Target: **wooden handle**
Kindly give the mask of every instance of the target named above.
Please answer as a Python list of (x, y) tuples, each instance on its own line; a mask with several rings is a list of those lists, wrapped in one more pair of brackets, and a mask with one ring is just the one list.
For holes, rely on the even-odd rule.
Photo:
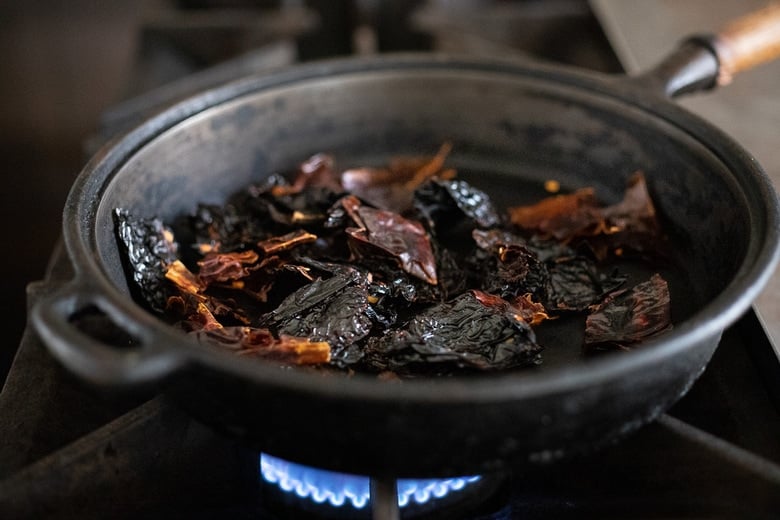
[(774, 2), (765, 8), (740, 18), (729, 24), (715, 36), (713, 43), (720, 64), (718, 79), (718, 85), (728, 84), (732, 79), (733, 75), (741, 71), (746, 70), (780, 56), (780, 2)]

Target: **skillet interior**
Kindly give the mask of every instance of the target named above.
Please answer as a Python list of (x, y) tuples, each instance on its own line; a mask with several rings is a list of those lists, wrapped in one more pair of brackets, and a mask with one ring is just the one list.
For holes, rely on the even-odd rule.
[[(715, 154), (678, 128), (622, 103), (535, 78), (518, 78), (472, 71), (432, 70), (403, 75), (388, 71), (322, 78), (246, 96), (205, 111), (163, 133), (141, 149), (125, 163), (104, 190), (95, 222), (111, 222), (110, 213), (114, 207), (126, 207), (136, 214), (171, 219), (178, 214), (192, 212), (198, 202), (219, 203), (235, 191), (270, 174), (289, 171), (300, 161), (319, 150), (332, 152), (343, 166), (380, 164), (397, 155), (429, 155), (447, 140), (454, 144), (449, 163), (504, 205), (532, 201), (542, 195), (539, 187), (545, 179), (558, 179), (566, 190), (591, 185), (607, 203), (619, 199), (628, 177), (638, 169), (646, 173), (656, 204), (673, 235), (680, 264), (691, 278), (686, 294), (694, 293), (694, 306), (714, 297), (730, 281), (740, 262), (750, 234), (749, 216), (733, 175)], [(107, 274), (118, 287), (125, 286), (123, 274), (116, 267), (118, 255), (112, 229), (102, 226), (94, 240)], [(733, 255), (723, 248), (723, 239), (728, 237)]]
[[(172, 220), (176, 215), (193, 212), (198, 202), (221, 203), (230, 194), (270, 174), (289, 171), (310, 154), (325, 150), (334, 154), (340, 167), (383, 163), (396, 155), (430, 155), (446, 140), (454, 145), (448, 164), (457, 168), (463, 178), (486, 190), (502, 206), (532, 202), (544, 195), (540, 185), (547, 179), (557, 179), (566, 190), (593, 185), (604, 202), (619, 200), (627, 179), (635, 170), (645, 171), (655, 201), (671, 237), (678, 271), (666, 271), (673, 281), (676, 321), (681, 321), (725, 288), (739, 266), (750, 236), (750, 217), (730, 171), (714, 154), (679, 129), (622, 103), (535, 78), (519, 78), (469, 71), (415, 70), (413, 75), (403, 76), (394, 71), (325, 78), (247, 96), (204, 112), (166, 132), (139, 150), (114, 176), (102, 197), (95, 221), (109, 224), (114, 207), (125, 207), (135, 214)], [(104, 266), (114, 285), (127, 291), (112, 227), (103, 225), (94, 240)]]
[[(280, 387), (279, 379), (212, 352), (198, 351), (199, 362), (175, 375), (170, 391), (198, 416), (273, 453), (325, 467), (365, 472), (409, 475), (495, 469), (511, 463), (553, 458), (624, 435), (669, 407), (690, 386), (714, 350), (720, 331), (711, 327), (691, 340), (683, 338), (704, 321), (695, 311), (724, 292), (751, 249), (752, 216), (733, 166), (682, 127), (598, 91), (608, 82), (594, 81), (594, 91), (577, 85), (592, 81), (585, 75), (562, 73), (560, 77), (538, 68), (505, 70), (501, 67), (401, 60), (401, 65), (341, 70), (338, 74), (291, 75), (257, 89), (250, 82), (199, 100), (205, 109), (173, 126), (149, 130), (140, 146), (119, 152), (117, 166), (102, 170), (98, 185), (73, 196), (91, 208), (85, 235), (102, 275), (127, 298), (128, 291), (113, 232), (111, 211), (122, 206), (139, 215), (167, 218), (192, 211), (198, 202), (219, 203), (236, 190), (271, 173), (286, 171), (313, 152), (330, 151), (343, 166), (381, 163), (398, 154), (429, 154), (447, 139), (454, 144), (450, 163), (505, 204), (532, 201), (544, 179), (555, 178), (566, 188), (593, 186), (607, 202), (617, 200), (632, 172), (642, 169), (672, 238), (678, 270), (672, 284), (675, 317), (680, 326), (669, 338), (646, 345), (661, 354), (628, 353), (644, 362), (628, 364), (607, 359), (586, 363), (576, 347), (548, 344), (543, 368), (490, 380), (458, 381), (443, 395), (435, 386), (411, 385), (418, 393), (375, 382), (323, 380), (305, 381), (296, 375)], [(327, 438), (326, 446), (306, 444), (312, 426)], [(574, 384), (575, 372), (599, 374)], [(184, 340), (170, 349), (194, 348)]]

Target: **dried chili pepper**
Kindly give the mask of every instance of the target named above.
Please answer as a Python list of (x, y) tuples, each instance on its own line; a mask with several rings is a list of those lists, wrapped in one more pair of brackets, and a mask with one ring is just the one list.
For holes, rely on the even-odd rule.
[(342, 191), (342, 187), (340, 177), (334, 170), (334, 159), (330, 154), (319, 153), (312, 156), (300, 164), (292, 185), (279, 184), (271, 188), (271, 192), (275, 197), (299, 193), (310, 187), (322, 187), (337, 193)]
[[(429, 237), (422, 225), (418, 222), (407, 219), (396, 213), (384, 210), (377, 210), (361, 204), (355, 196), (349, 196), (342, 199), (342, 204), (358, 226), (357, 228), (347, 228), (346, 232), (353, 241), (352, 244), (363, 244), (379, 250), (395, 259), (404, 271), (433, 285), (437, 284), (436, 262), (431, 246)], [(353, 251), (358, 257), (363, 254), (360, 247), (354, 247)]]
[(512, 224), (541, 238), (552, 239), (567, 244), (579, 239), (589, 244), (598, 259), (604, 259), (613, 252), (627, 248), (638, 251), (652, 250), (657, 252), (661, 236), (660, 225), (642, 172), (637, 172), (629, 178), (622, 200), (615, 204), (607, 206), (600, 205), (592, 188), (581, 189), (571, 194), (548, 197), (533, 205), (508, 208), (509, 218)]
[(577, 236), (594, 234), (600, 232), (605, 224), (598, 210), (598, 205), (593, 188), (583, 188), (571, 194), (557, 195), (543, 199), (537, 203), (529, 206), (512, 207), (508, 210), (511, 223), (520, 228), (532, 231), (544, 238), (551, 238), (559, 241), (566, 242)]
[(406, 372), (421, 364), (444, 364), (483, 370), (493, 370), (538, 364), (541, 347), (535, 343), (535, 336), (530, 326), (517, 314), (509, 303), (500, 298), (476, 291), (468, 291), (452, 301), (431, 307), (413, 316), (404, 328), (391, 330), (380, 337), (369, 340), (363, 362), (367, 368), (380, 372), (386, 370)]
[(327, 342), (313, 341), (306, 338), (287, 336), (276, 337), (266, 329), (246, 327), (230, 327), (224, 328), (198, 330), (191, 333), (199, 342), (212, 345), (231, 350), (240, 355), (269, 359), (284, 363), (290, 363), (299, 365), (320, 364), (328, 363), (330, 359), (330, 346)]
[[(611, 205), (600, 204), (592, 187), (548, 198), (532, 205), (499, 210), (482, 190), (456, 177), (456, 172), (445, 165), (451, 146), (446, 143), (433, 158), (398, 158), (385, 167), (355, 168), (338, 173), (333, 156), (318, 153), (300, 164), (290, 180), (274, 175), (232, 196), (224, 206), (200, 204), (193, 215), (180, 218), (171, 229), (156, 219), (137, 219), (122, 209), (115, 212), (117, 231), (138, 299), (202, 342), (216, 345), (246, 356), (272, 359), (285, 364), (310, 364), (373, 372), (385, 378), (500, 370), (537, 365), (542, 358), (533, 327), (566, 314), (587, 313), (584, 352), (625, 348), (670, 328), (668, 284), (658, 275), (633, 287), (625, 287), (627, 276), (602, 262), (624, 250), (655, 251), (663, 237), (643, 174), (632, 176), (621, 201)], [(182, 243), (193, 246), (179, 249), (172, 230)]]
[(371, 332), (372, 320), (368, 311), (369, 301), (368, 287), (369, 279), (367, 273), (345, 266), (332, 266), (333, 275), (326, 279), (319, 278), (289, 295), (278, 307), (260, 321), (269, 325), (280, 334), (291, 336), (306, 337), (314, 341), (327, 341), (334, 349), (333, 358), (341, 364), (353, 363), (361, 356), (349, 347), (366, 336)]
[(217, 282), (225, 282), (238, 280), (249, 275), (250, 271), (247, 267), (256, 264), (259, 258), (255, 251), (249, 250), (244, 252), (222, 253), (209, 253), (205, 255), (203, 259), (198, 262), (199, 269), (199, 277), (202, 282), (207, 285)]
[(452, 148), (451, 143), (444, 143), (434, 157), (427, 159), (400, 157), (393, 159), (387, 167), (378, 168), (374, 167), (366, 167), (354, 168), (344, 171), (341, 176), (341, 181), (344, 189), (350, 193), (372, 204), (381, 209), (402, 213), (411, 207), (414, 190), (427, 181), (435, 177), (442, 179), (451, 179), (456, 175), (454, 170), (445, 168), (445, 161)]
[(145, 219), (134, 217), (125, 209), (117, 208), (114, 213), (117, 233), (125, 256), (126, 266), (134, 283), (131, 287), (137, 289), (140, 294), (140, 299), (148, 304), (151, 309), (157, 312), (163, 312), (170, 292), (164, 283), (167, 266), (177, 260), (177, 252), (178, 246), (174, 240), (172, 231), (158, 219)]
[(575, 257), (559, 259), (549, 264), (549, 284), (548, 299), (544, 302), (546, 307), (551, 310), (566, 311), (584, 311), (591, 305), (601, 300), (611, 291), (623, 284), (626, 278), (615, 271), (608, 274), (600, 271), (592, 260), (582, 256)]
[(487, 194), (463, 180), (456, 179), (450, 180), (438, 180), (434, 179), (426, 183), (416, 190), (414, 194), (414, 205), (425, 217), (430, 224), (431, 228), (439, 232), (445, 231), (466, 218), (481, 228), (488, 228), (499, 225), (501, 221), (501, 217)]
[(304, 230), (297, 230), (281, 236), (272, 237), (257, 243), (257, 247), (266, 255), (272, 255), (289, 250), (299, 245), (312, 242), (316, 240), (317, 236)]
[(586, 321), (584, 348), (588, 351), (599, 349), (623, 349), (654, 336), (671, 328), (670, 296), (667, 282), (657, 272), (650, 279), (631, 288), (610, 293), (604, 301), (593, 308)]

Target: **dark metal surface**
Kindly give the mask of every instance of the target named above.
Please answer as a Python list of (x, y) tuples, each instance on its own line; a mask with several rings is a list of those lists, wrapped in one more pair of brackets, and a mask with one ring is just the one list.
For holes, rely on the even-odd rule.
[(396, 520), (400, 519), (400, 513), (398, 503), (398, 495), (396, 479), (391, 478), (373, 478), (370, 483), (370, 487), (372, 510), (372, 518), (376, 520)]
[(715, 88), (718, 69), (718, 58), (712, 49), (709, 37), (695, 37), (681, 44), (678, 49), (665, 59), (652, 70), (633, 79), (638, 85), (653, 88), (662, 94), (671, 98), (688, 93)]
[[(0, 508), (5, 518), (83, 518), (86, 513), (91, 518), (105, 517), (128, 518), (135, 512), (151, 509), (173, 513), (179, 509), (189, 507), (187, 496), (199, 496), (202, 508), (232, 498), (238, 502), (256, 489), (257, 464), (244, 449), (214, 434), (207, 428), (195, 423), (177, 407), (168, 404), (158, 397), (105, 424), (100, 428), (81, 437), (65, 448), (40, 459), (0, 483)], [(149, 477), (158, 484), (152, 486)]]
[[(103, 384), (136, 384), (165, 379), (165, 389), (196, 416), (279, 456), (320, 466), (379, 475), (457, 474), (531, 462), (543, 463), (597, 446), (626, 435), (661, 414), (688, 390), (714, 351), (722, 331), (746, 310), (776, 261), (778, 218), (775, 194), (761, 170), (739, 146), (713, 128), (633, 82), (532, 63), (426, 57), (389, 57), (317, 64), (270, 76), (249, 78), (187, 102), (146, 123), (115, 146), (98, 154), (77, 182), (66, 207), (65, 241), (77, 272), (73, 283), (35, 309), (36, 328), (56, 355), (81, 377)], [(191, 209), (197, 201), (217, 202), (254, 179), (288, 168), (310, 153), (328, 149), (349, 163), (373, 162), (398, 153), (433, 150), (445, 139), (455, 144), (452, 162), (496, 194), (518, 193), (552, 176), (568, 188), (590, 184), (614, 198), (634, 169), (643, 168), (674, 240), (677, 263), (685, 268), (673, 288), (678, 317), (676, 330), (630, 354), (584, 362), (576, 348), (565, 353), (562, 342), (539, 371), (484, 378), (408, 382), (392, 386), (366, 377), (324, 378), (255, 365), (192, 344), (130, 301), (113, 234), (111, 210), (121, 205), (140, 215), (166, 218)], [(67, 319), (86, 305), (96, 305), (142, 345), (135, 349), (114, 349), (73, 330)], [(312, 428), (321, 433), (327, 447), (309, 442)]]

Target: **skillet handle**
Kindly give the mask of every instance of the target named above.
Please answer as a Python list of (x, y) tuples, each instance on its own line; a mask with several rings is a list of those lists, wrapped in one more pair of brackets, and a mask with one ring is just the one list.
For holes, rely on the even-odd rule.
[[(164, 338), (153, 338), (147, 328), (135, 325), (126, 319), (112, 301), (79, 282), (71, 282), (50, 295), (42, 297), (32, 309), (31, 318), (37, 332), (51, 353), (65, 366), (83, 379), (95, 384), (116, 387), (138, 386), (160, 381), (180, 368), (186, 361), (184, 356), (164, 347)], [(102, 331), (108, 330), (123, 338), (119, 343), (100, 338), (79, 328), (75, 318), (84, 313), (99, 317)]]
[(682, 42), (676, 50), (653, 69), (632, 79), (638, 83), (659, 91), (669, 97), (676, 97), (682, 94), (708, 89), (729, 84), (735, 74), (780, 57), (780, 3), (774, 3), (764, 8), (737, 19), (728, 24), (715, 35), (703, 35), (690, 37)]
[(718, 85), (728, 84), (732, 79), (734, 74), (780, 57), (780, 3), (773, 3), (765, 8), (738, 19), (730, 23), (713, 38), (712, 43), (719, 60), (720, 66), (717, 81)]

